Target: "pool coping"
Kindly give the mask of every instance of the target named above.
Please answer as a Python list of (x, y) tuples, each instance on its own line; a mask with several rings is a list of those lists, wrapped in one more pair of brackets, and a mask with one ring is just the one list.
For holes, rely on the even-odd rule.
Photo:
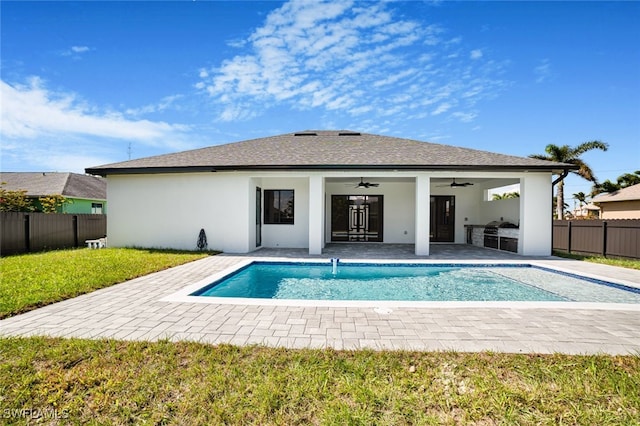
[[(550, 301), (546, 302), (518, 301), (388, 301), (362, 300), (332, 300), (272, 299), (194, 296), (192, 294), (206, 286), (254, 263), (282, 263), (331, 264), (332, 259), (290, 258), (271, 257), (267, 258), (255, 258), (249, 257), (227, 268), (188, 285), (176, 292), (164, 297), (159, 301), (173, 303), (191, 303), (225, 305), (266, 306), (336, 307), (378, 308), (382, 314), (392, 308), (423, 308), (434, 309), (457, 308), (491, 309), (496, 308), (509, 309), (584, 309), (591, 310), (640, 311), (640, 303), (615, 303)], [(572, 269), (560, 267), (543, 260), (528, 259), (518, 260), (507, 260), (469, 259), (450, 261), (439, 259), (338, 259), (341, 264), (429, 265), (481, 265), (531, 266), (554, 272), (606, 282), (640, 290), (640, 283), (584, 272), (579, 273)]]

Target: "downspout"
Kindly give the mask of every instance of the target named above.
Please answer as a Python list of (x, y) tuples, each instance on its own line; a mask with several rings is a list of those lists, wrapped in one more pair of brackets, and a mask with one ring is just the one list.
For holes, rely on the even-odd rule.
[(557, 179), (552, 182), (552, 187), (554, 186), (562, 180), (567, 177), (569, 173), (569, 169), (564, 169)]
[[(552, 182), (552, 188), (561, 181), (568, 176), (569, 172), (569, 169), (563, 169), (563, 171), (559, 176), (557, 179)], [(553, 198), (553, 188), (552, 190), (552, 200)]]

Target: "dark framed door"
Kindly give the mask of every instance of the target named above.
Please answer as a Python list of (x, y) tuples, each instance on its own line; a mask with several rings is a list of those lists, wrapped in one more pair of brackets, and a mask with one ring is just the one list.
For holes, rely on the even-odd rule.
[(256, 247), (260, 247), (262, 238), (261, 235), (261, 227), (262, 217), (261, 213), (262, 209), (262, 191), (260, 187), (256, 187), (256, 200), (255, 198), (256, 205), (255, 209), (256, 237)]
[(430, 242), (454, 242), (455, 220), (455, 196), (430, 196)]
[(383, 242), (383, 195), (332, 195), (331, 218), (331, 241), (338, 241)]

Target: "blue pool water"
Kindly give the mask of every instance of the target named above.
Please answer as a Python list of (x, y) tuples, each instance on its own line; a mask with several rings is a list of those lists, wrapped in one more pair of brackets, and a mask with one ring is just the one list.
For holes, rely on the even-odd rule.
[(406, 301), (559, 301), (640, 303), (640, 290), (559, 273), (532, 266), (494, 265), (477, 266), (473, 265), (398, 265), (340, 264), (334, 274), (331, 264), (278, 263), (256, 262), (204, 287), (191, 295), (198, 296), (271, 299)]

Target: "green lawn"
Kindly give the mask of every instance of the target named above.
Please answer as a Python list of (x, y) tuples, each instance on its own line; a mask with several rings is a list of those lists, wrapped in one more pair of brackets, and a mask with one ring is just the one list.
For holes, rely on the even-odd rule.
[(154, 272), (206, 257), (209, 253), (156, 250), (110, 248), (97, 250), (92, 250), (86, 249), (63, 250), (13, 256), (0, 258), (0, 319), (85, 293)]
[(632, 259), (610, 258), (605, 257), (601, 256), (587, 255), (582, 255), (571, 253), (571, 254), (559, 251), (555, 251), (552, 253), (556, 256), (578, 260), (594, 263), (602, 264), (606, 265), (623, 267), (632, 269), (636, 269), (640, 270), (640, 259)]
[(74, 424), (270, 424), (386, 425), (441, 424), (631, 425), (640, 423), (640, 356), (595, 356), (439, 353), (388, 351), (289, 350), (254, 347), (214, 346), (195, 343), (98, 341), (74, 339), (9, 338), (0, 340), (0, 391), (2, 408), (19, 415), (21, 409), (57, 415)]
[[(33, 337), (25, 338), (0, 338), (0, 414), (4, 424), (23, 424), (33, 421), (57, 424), (297, 424), (398, 425), (428, 424), (621, 425), (640, 425), (640, 356), (585, 356), (439, 352), (294, 350), (178, 342), (134, 342)], [(207, 254), (127, 249), (86, 250), (82, 249), (1, 258), (0, 312), (6, 316), (208, 255)]]

